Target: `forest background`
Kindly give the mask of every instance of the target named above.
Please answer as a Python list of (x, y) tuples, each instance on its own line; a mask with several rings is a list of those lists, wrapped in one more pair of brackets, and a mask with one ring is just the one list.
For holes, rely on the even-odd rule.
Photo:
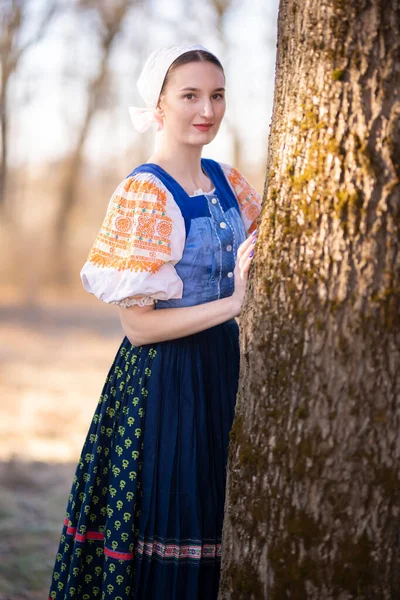
[(0, 600), (38, 599), (46, 596), (73, 472), (106, 375), (122, 337), (117, 311), (85, 293), (78, 274), (102, 221), (110, 195), (120, 181), (152, 152), (154, 131), (137, 134), (129, 120), (128, 105), (143, 106), (135, 85), (143, 62), (154, 48), (169, 43), (202, 43), (220, 58), (227, 75), (227, 113), (217, 139), (205, 149), (203, 156), (230, 163), (241, 170), (261, 194), (264, 185), (267, 144), (274, 89), (277, 1), (195, 0), (0, 0), (1, 124), (0, 207), (0, 479)]

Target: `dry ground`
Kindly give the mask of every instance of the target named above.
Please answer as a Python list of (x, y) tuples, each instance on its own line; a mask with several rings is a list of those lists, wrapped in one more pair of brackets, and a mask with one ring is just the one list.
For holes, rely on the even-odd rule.
[(65, 506), (75, 466), (105, 378), (122, 338), (116, 307), (107, 306), (83, 293), (71, 298), (50, 295), (33, 305), (23, 303), (14, 292), (0, 289), (0, 525), (0, 600), (46, 600), (53, 563), (64, 516)]

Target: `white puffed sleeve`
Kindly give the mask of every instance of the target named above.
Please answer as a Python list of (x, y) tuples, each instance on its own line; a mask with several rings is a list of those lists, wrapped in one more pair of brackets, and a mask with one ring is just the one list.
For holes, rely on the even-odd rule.
[(123, 181), (116, 189), (110, 200), (105, 218), (80, 274), (84, 288), (102, 301), (126, 307), (136, 304), (141, 306), (153, 304), (155, 300), (165, 300), (182, 297), (183, 283), (173, 266), (181, 259), (185, 242), (185, 224), (180, 210), (171, 194), (157, 177), (149, 173), (137, 173)]
[(235, 168), (225, 163), (219, 163), (234, 193), (237, 198), (242, 218), (247, 234), (252, 233), (252, 231), (256, 229), (258, 217), (261, 211), (261, 197), (242, 174)]

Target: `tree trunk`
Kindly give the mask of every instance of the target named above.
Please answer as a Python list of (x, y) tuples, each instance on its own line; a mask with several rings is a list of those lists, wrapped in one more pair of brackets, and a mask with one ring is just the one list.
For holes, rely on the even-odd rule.
[[(55, 277), (62, 284), (68, 283), (69, 277), (67, 249), (68, 229), (69, 219), (76, 202), (85, 143), (93, 120), (97, 113), (102, 97), (106, 92), (106, 85), (109, 72), (109, 63), (115, 38), (119, 33), (129, 9), (134, 5), (133, 0), (120, 0), (119, 4), (115, 6), (113, 10), (105, 3), (99, 6), (93, 1), (93, 5), (99, 12), (102, 31), (101, 48), (102, 53), (98, 73), (88, 86), (88, 99), (83, 120), (77, 136), (76, 142), (67, 165), (60, 195), (61, 201), (54, 228), (54, 247), (58, 255)], [(87, 3), (82, 0), (82, 5)], [(90, 0), (87, 4), (91, 4)]]
[(0, 95), (0, 122), (1, 144), (0, 175), (0, 212), (5, 209), (8, 173), (9, 113), (8, 93), (11, 77), (17, 70), (21, 58), (25, 55), (26, 51), (39, 42), (44, 36), (55, 15), (60, 8), (57, 0), (48, 1), (38, 27), (23, 44), (19, 45), (20, 32), (24, 27), (29, 9), (29, 3), (21, 0), (9, 0), (8, 4), (3, 1), (2, 12), (0, 10), (0, 62), (1, 72)]
[(2, 77), (0, 93), (0, 121), (1, 143), (0, 175), (0, 210), (2, 210), (5, 204), (5, 200), (7, 176), (8, 144), (7, 146), (8, 136), (8, 122), (7, 99), (7, 75), (5, 72), (5, 65), (2, 63)]
[(89, 102), (82, 125), (80, 129), (76, 144), (71, 155), (66, 161), (66, 167), (64, 176), (62, 181), (60, 205), (55, 223), (53, 243), (55, 251), (57, 248), (58, 259), (55, 267), (56, 269), (55, 276), (59, 283), (69, 284), (69, 275), (67, 249), (68, 226), (71, 212), (74, 207), (76, 200), (81, 168), (84, 146), (91, 123), (96, 112), (96, 102)]
[(377, 600), (400, 599), (400, 185), (400, 5), (398, 0), (281, 0), (278, 28), (278, 48), (274, 110), (271, 128), (265, 197), (245, 308), (241, 320), (241, 374), (236, 415), (231, 434), (220, 593), (219, 600), (260, 599)]

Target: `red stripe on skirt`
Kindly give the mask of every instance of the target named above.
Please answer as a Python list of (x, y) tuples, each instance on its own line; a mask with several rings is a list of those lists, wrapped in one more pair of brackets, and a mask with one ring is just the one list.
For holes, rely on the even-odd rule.
[(69, 526), (69, 520), (65, 518), (64, 523), (67, 527), (66, 534), (75, 536), (76, 540), (80, 542), (84, 542), (86, 538), (87, 539), (104, 540), (104, 533), (96, 531), (88, 531), (84, 534), (77, 533), (77, 528)]
[(116, 552), (111, 550), (106, 547), (104, 547), (104, 554), (105, 554), (113, 558), (114, 558), (122, 560), (131, 560), (133, 557), (133, 553), (126, 553)]

